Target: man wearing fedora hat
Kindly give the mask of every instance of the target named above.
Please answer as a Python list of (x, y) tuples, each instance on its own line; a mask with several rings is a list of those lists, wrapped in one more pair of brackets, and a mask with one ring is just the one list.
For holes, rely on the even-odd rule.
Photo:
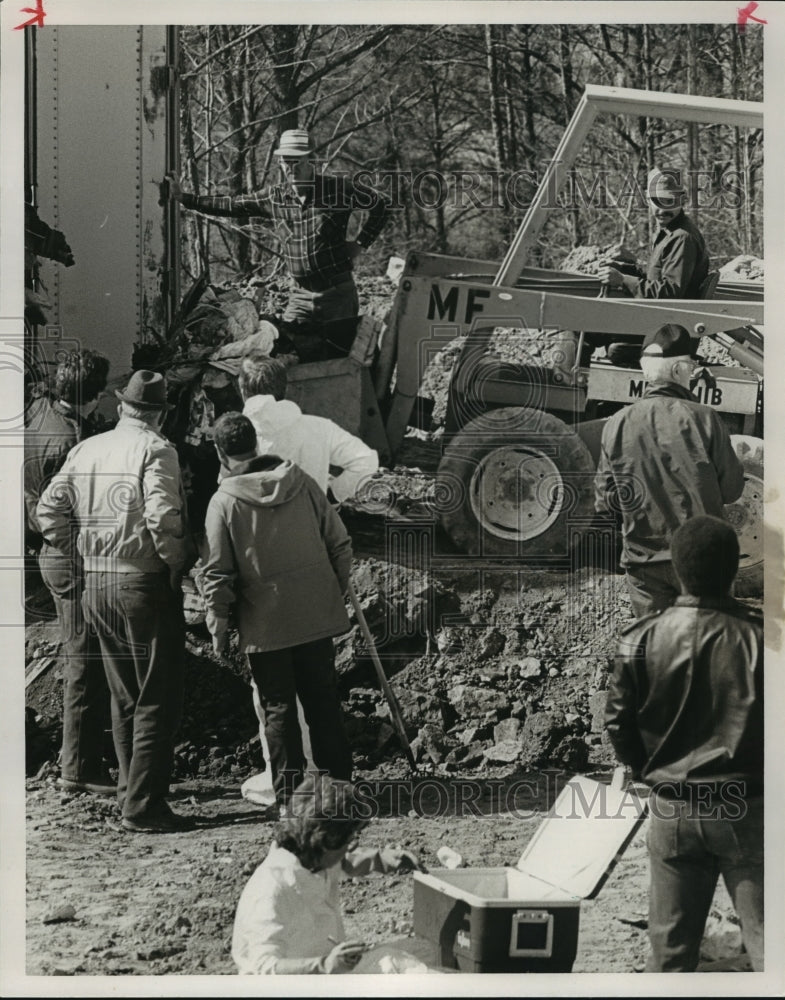
[(689, 518), (703, 514), (723, 518), (723, 506), (739, 498), (744, 488), (743, 468), (734, 451), (729, 434), (719, 415), (710, 407), (699, 403), (689, 390), (696, 346), (685, 327), (668, 323), (645, 337), (640, 362), (648, 386), (642, 398), (614, 414), (604, 425), (595, 482), (597, 511), (605, 517), (621, 519), (623, 545), (621, 562), (624, 567), (634, 616), (638, 618), (670, 606), (681, 591), (671, 562), (670, 543), (674, 531)]
[[(274, 224), (292, 280), (291, 294), (283, 317), (282, 332), (291, 339), (301, 360), (305, 361), (347, 354), (354, 336), (359, 303), (352, 272), (354, 259), (377, 238), (385, 223), (389, 208), (386, 200), (369, 188), (346, 178), (324, 174), (316, 170), (314, 146), (309, 132), (302, 128), (284, 131), (274, 154), (279, 158), (284, 183), (266, 190), (238, 196), (194, 196), (182, 192), (177, 179), (169, 175), (169, 194), (187, 208), (218, 216), (265, 218)], [(354, 240), (347, 240), (347, 230), (351, 215), (356, 211), (367, 211), (365, 223)]]
[(143, 369), (133, 374), (124, 392), (118, 391), (120, 421), (113, 430), (84, 440), (74, 448), (38, 502), (37, 515), (42, 534), (51, 546), (80, 563), (84, 574), (84, 613), (97, 633), (112, 701), (113, 735), (119, 768), (118, 795), (125, 830), (143, 832), (169, 832), (183, 827), (166, 802), (173, 760), (173, 741), (182, 711), (184, 631), (180, 580), (194, 558), (185, 523), (185, 502), (176, 450), (160, 433), (167, 406), (164, 376)]

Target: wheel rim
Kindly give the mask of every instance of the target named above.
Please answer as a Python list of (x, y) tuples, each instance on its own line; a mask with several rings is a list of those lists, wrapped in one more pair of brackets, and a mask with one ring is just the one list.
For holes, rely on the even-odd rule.
[(475, 517), (485, 530), (496, 536), (510, 540), (523, 541), (536, 537), (548, 529), (558, 518), (564, 506), (565, 495), (564, 484), (557, 465), (546, 455), (537, 449), (520, 446), (494, 449), (482, 458), (472, 476), (469, 487), (471, 506)]
[(753, 474), (745, 473), (745, 483), (743, 492), (740, 499), (724, 507), (725, 517), (734, 528), (739, 538), (741, 553), (740, 568), (748, 568), (762, 562), (764, 557), (762, 528), (763, 524), (763, 479)]

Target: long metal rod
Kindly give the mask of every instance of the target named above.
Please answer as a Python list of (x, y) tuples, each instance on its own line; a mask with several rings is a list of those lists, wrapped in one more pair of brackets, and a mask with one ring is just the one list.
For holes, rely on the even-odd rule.
[(406, 735), (405, 728), (400, 706), (384, 671), (372, 636), (351, 580), (348, 586), (348, 593), (371, 656), (383, 692), (390, 708), (392, 721), (413, 774), (417, 772), (415, 759)]

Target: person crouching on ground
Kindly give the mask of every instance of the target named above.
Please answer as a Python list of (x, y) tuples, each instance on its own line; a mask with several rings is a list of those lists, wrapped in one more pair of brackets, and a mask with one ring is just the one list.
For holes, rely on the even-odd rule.
[(743, 941), (755, 971), (763, 970), (763, 634), (761, 614), (729, 597), (739, 560), (739, 543), (733, 528), (721, 519), (700, 515), (687, 521), (674, 532), (670, 550), (683, 593), (672, 607), (638, 621), (621, 636), (607, 699), (605, 724), (618, 759), (651, 787), (648, 844), (650, 859), (649, 934), (651, 951), (646, 972), (691, 972), (698, 966), (701, 941), (720, 873), (740, 920)]
[(207, 612), (206, 621), (216, 652), (225, 649), (230, 609), (235, 606), (241, 651), (246, 653), (264, 713), (276, 802), (284, 807), (305, 769), (302, 736), (297, 716), (296, 697), (300, 699), (308, 727), (315, 766), (335, 778), (349, 780), (353, 761), (343, 725), (334, 660), (333, 637), (350, 629), (343, 597), (348, 585), (352, 554), (351, 541), (344, 525), (315, 482), (297, 466), (274, 455), (258, 456), (256, 430), (247, 416), (234, 412), (223, 415), (214, 426), (214, 442), (226, 474), (208, 505), (205, 528), (207, 552), (203, 574), (203, 590)]
[(353, 877), (376, 873), (403, 872), (422, 868), (415, 854), (397, 849), (353, 849), (358, 834), (368, 823), (369, 803), (358, 801), (350, 783), (333, 781), (328, 776), (309, 774), (291, 797), (288, 816), (277, 825), (271, 850), (245, 886), (238, 903), (233, 930), (232, 956), (241, 975), (278, 974), (348, 973), (352, 971), (368, 947), (362, 941), (347, 941), (340, 908), (339, 882), (342, 874)]

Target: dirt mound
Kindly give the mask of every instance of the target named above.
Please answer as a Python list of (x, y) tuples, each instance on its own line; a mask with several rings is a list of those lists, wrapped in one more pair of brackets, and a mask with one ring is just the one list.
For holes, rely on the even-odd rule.
[(748, 281), (763, 283), (765, 279), (765, 263), (763, 259), (747, 254), (741, 254), (720, 268), (720, 280), (725, 282)]

